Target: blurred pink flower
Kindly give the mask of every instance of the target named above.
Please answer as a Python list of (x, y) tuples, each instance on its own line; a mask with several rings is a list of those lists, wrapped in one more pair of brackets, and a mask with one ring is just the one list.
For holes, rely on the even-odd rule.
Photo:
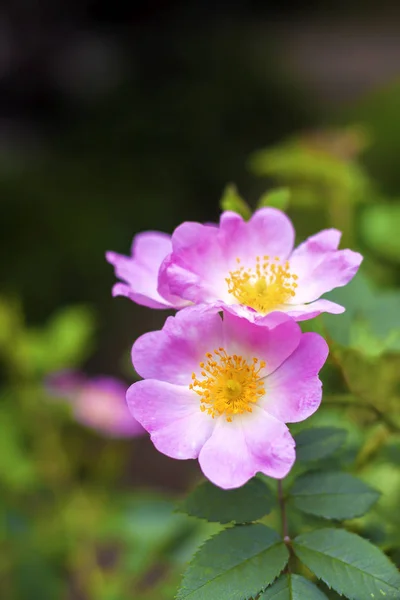
[(225, 489), (239, 487), (258, 472), (280, 479), (286, 476), (295, 461), (295, 443), (285, 423), (304, 421), (318, 409), (322, 395), (322, 385), (318, 375), (328, 355), (328, 346), (324, 339), (316, 333), (302, 333), (299, 325), (285, 313), (269, 313), (260, 324), (224, 311), (222, 319), (219, 313), (221, 308), (202, 306), (187, 308), (168, 318), (162, 330), (144, 334), (133, 345), (132, 358), (136, 371), (146, 379), (132, 384), (127, 393), (127, 400), (133, 415), (151, 435), (152, 442), (160, 452), (177, 459), (198, 459), (203, 474), (215, 484)]
[(129, 411), (126, 401), (126, 384), (116, 378), (105, 376), (98, 376), (90, 378), (79, 372), (66, 370), (51, 374), (46, 381), (46, 388), (51, 395), (67, 400), (71, 403), (75, 419), (82, 424), (101, 433), (106, 436), (116, 438), (135, 437), (144, 433), (144, 429), (134, 418)]

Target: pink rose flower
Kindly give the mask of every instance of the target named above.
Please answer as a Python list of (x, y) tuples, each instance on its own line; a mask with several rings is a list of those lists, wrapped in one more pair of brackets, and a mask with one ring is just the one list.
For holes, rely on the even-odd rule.
[(51, 395), (67, 400), (71, 403), (75, 419), (82, 424), (101, 433), (106, 436), (115, 438), (134, 437), (146, 433), (141, 425), (132, 417), (126, 402), (126, 385), (121, 381), (112, 377), (102, 376), (87, 378), (84, 374), (73, 371), (60, 371), (49, 376), (46, 382), (46, 388)]
[(163, 261), (172, 251), (171, 236), (164, 233), (148, 231), (137, 235), (133, 240), (130, 258), (111, 251), (106, 253), (106, 260), (115, 267), (115, 275), (126, 283), (115, 283), (112, 292), (113, 296), (125, 296), (137, 303), (152, 308), (181, 308), (191, 303), (174, 296), (167, 291), (162, 294), (157, 291), (159, 269)]
[(362, 261), (361, 255), (348, 249), (338, 250), (341, 233), (334, 229), (324, 230), (309, 238), (294, 250), (294, 230), (290, 219), (282, 212), (273, 208), (263, 208), (256, 211), (247, 223), (236, 213), (228, 211), (221, 215), (219, 227), (192, 222), (183, 223), (172, 234), (172, 253), (166, 257), (160, 269), (158, 291), (164, 297), (171, 294), (196, 304), (224, 303), (228, 310), (252, 320), (256, 320), (273, 311), (283, 311), (299, 321), (317, 316), (322, 312), (340, 313), (345, 310), (341, 305), (319, 297), (334, 288), (344, 286), (354, 277)]
[(167, 456), (178, 459), (198, 459), (204, 475), (215, 484), (225, 489), (240, 487), (258, 472), (279, 479), (285, 477), (295, 461), (295, 443), (285, 423), (302, 421), (315, 412), (321, 403), (322, 385), (317, 375), (328, 355), (328, 346), (322, 337), (314, 333), (302, 333), (300, 327), (294, 320), (283, 313), (274, 312), (264, 318), (262, 323), (252, 322), (225, 311), (222, 319), (216, 307), (195, 306), (187, 308), (168, 318), (162, 330), (145, 334), (134, 343), (132, 353), (133, 366), (145, 380), (134, 383), (127, 392), (127, 400), (133, 416), (149, 433), (156, 448)]

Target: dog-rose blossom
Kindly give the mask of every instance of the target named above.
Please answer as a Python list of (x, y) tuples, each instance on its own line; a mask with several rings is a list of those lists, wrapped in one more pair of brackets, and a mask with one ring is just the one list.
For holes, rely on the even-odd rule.
[(159, 270), (163, 261), (172, 251), (171, 236), (161, 232), (148, 231), (139, 234), (134, 237), (132, 244), (130, 257), (110, 251), (106, 252), (106, 260), (114, 266), (116, 276), (125, 283), (120, 282), (113, 285), (112, 296), (126, 296), (138, 304), (153, 308), (181, 308), (191, 303), (172, 295), (166, 290), (162, 295), (157, 291)]
[(126, 384), (117, 378), (106, 376), (98, 376), (90, 378), (79, 372), (66, 370), (53, 373), (46, 379), (46, 389), (51, 396), (66, 400), (70, 402), (75, 420), (89, 428), (96, 430), (106, 437), (119, 438), (129, 438), (141, 435), (146, 432), (139, 423), (132, 417), (126, 402)]
[(273, 311), (284, 311), (296, 320), (310, 319), (323, 312), (340, 313), (345, 310), (341, 305), (319, 297), (332, 289), (346, 285), (355, 275), (362, 261), (361, 255), (348, 249), (338, 250), (341, 234), (337, 229), (324, 230), (309, 238), (293, 250), (295, 233), (290, 219), (280, 210), (273, 208), (260, 208), (246, 223), (240, 215), (230, 211), (223, 212), (218, 227), (192, 222), (185, 222), (176, 229), (172, 236), (172, 252), (164, 260), (160, 270), (158, 292), (163, 295), (171, 294), (196, 304), (224, 303), (228, 310), (252, 320), (256, 320)]
[(217, 307), (196, 306), (187, 308), (168, 318), (162, 330), (144, 334), (132, 346), (132, 359), (135, 369), (144, 379), (133, 384), (127, 392), (127, 402), (134, 417), (149, 433), (156, 448), (167, 456), (178, 459), (198, 459), (203, 473), (210, 481), (224, 489), (240, 487), (258, 472), (279, 479), (286, 476), (295, 461), (295, 443), (285, 423), (302, 421), (315, 412), (321, 403), (322, 387), (318, 374), (328, 355), (328, 348), (324, 339), (316, 333), (302, 333), (299, 325), (284, 313), (272, 312), (260, 322), (253, 322), (228, 312), (223, 312), (223, 319)]

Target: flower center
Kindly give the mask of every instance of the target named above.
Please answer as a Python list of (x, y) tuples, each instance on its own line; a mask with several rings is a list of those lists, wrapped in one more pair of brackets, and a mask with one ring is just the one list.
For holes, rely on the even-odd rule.
[[(255, 269), (238, 266), (237, 270), (229, 272), (229, 276), (226, 280), (228, 287), (228, 292), (234, 296), (241, 304), (248, 306), (260, 313), (265, 314), (286, 303), (289, 298), (295, 296), (297, 275), (290, 273), (288, 260), (281, 264), (279, 257), (275, 257), (272, 261), (268, 256), (264, 256), (262, 260), (257, 256)], [(237, 258), (238, 265), (242, 262)]]
[(192, 382), (188, 387), (197, 393), (201, 399), (200, 409), (213, 417), (225, 415), (227, 421), (231, 422), (234, 415), (252, 411), (252, 406), (265, 394), (264, 383), (259, 373), (267, 364), (255, 357), (250, 364), (241, 356), (235, 355), (229, 356), (222, 347), (212, 353), (206, 353), (207, 362), (200, 362), (202, 380), (192, 373)]

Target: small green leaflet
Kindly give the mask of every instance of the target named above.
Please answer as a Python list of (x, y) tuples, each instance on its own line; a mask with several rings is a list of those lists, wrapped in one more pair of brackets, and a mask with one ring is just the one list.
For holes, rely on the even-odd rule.
[(329, 427), (319, 427), (321, 428), (305, 429), (295, 435), (297, 460), (300, 461), (310, 461), (319, 460), (333, 454), (346, 441), (347, 431), (344, 429)]
[(266, 207), (274, 207), (284, 211), (288, 208), (289, 203), (291, 194), (289, 188), (277, 188), (267, 192), (261, 196), (258, 203), (257, 208)]
[(343, 520), (361, 516), (366, 513), (377, 500), (381, 494), (360, 480), (346, 473), (334, 472), (310, 472), (297, 478), (290, 492), (290, 501), (292, 505), (304, 512), (329, 519)]
[(190, 515), (205, 519), (211, 522), (227, 523), (231, 522), (244, 523), (254, 521), (270, 513), (276, 501), (268, 487), (262, 480), (254, 478), (240, 488), (231, 490), (224, 490), (206, 481), (202, 483), (193, 490), (183, 502), (180, 509)]
[(322, 592), (311, 582), (300, 575), (290, 574), (283, 575), (259, 597), (259, 600), (328, 600), (326, 595)]
[(293, 541), (293, 549), (300, 560), (319, 578), (339, 593), (344, 595), (351, 600), (387, 600), (400, 598), (400, 574), (382, 551), (366, 540), (352, 533), (343, 530), (327, 528), (300, 535)]
[(273, 582), (287, 564), (289, 553), (285, 545), (275, 531), (261, 524), (250, 524), (226, 529), (206, 542), (195, 555), (185, 574), (176, 600), (245, 600), (255, 596)]
[(246, 220), (250, 219), (252, 213), (250, 208), (247, 203), (243, 200), (239, 194), (235, 185), (230, 184), (225, 187), (222, 197), (220, 201), (220, 206), (223, 211), (232, 211), (237, 213), (243, 217)]

